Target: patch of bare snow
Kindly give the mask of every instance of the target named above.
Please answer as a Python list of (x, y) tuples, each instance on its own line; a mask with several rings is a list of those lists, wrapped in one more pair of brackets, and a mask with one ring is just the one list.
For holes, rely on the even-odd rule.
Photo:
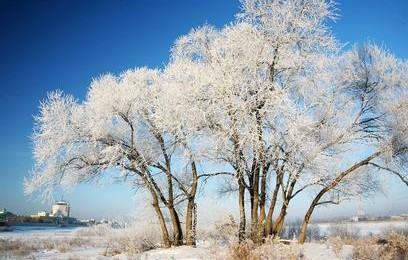
[(313, 260), (325, 260), (332, 259), (330, 260), (345, 259), (351, 259), (352, 250), (352, 246), (348, 245), (345, 245), (341, 251), (339, 256), (335, 256), (337, 255), (331, 250), (327, 244), (315, 243), (306, 243), (302, 246), (301, 246), (304, 259)]
[(174, 247), (166, 249), (157, 249), (145, 252), (140, 254), (140, 259), (151, 260), (161, 259), (162, 260), (171, 260), (175, 259), (179, 260), (197, 260), (210, 259), (219, 260), (228, 258), (228, 248), (212, 245), (208, 243), (203, 244), (196, 246), (198, 247), (186, 246)]

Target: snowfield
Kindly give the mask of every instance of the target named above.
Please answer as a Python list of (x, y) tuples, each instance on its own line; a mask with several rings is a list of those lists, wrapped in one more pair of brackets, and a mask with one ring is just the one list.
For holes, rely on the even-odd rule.
[[(86, 237), (86, 241), (83, 245), (79, 245), (71, 248), (66, 252), (61, 252), (58, 248), (50, 249), (42, 249), (27, 256), (27, 259), (44, 259), (48, 260), (57, 259), (112, 259), (144, 259), (148, 260), (161, 259), (198, 259), (229, 259), (229, 248), (225, 246), (220, 246), (210, 242), (200, 242), (196, 248), (188, 246), (173, 247), (168, 249), (155, 249), (135, 255), (130, 255), (126, 253), (121, 253), (113, 255), (107, 254), (109, 248), (107, 239), (99, 236)], [(26, 232), (15, 232), (1, 233), (0, 238), (6, 238), (28, 242), (46, 240), (50, 239), (60, 241), (67, 241), (78, 238), (77, 230), (55, 230), (51, 231), (43, 230), (35, 230)], [(307, 243), (300, 247), (305, 259), (317, 259), (315, 260), (337, 259), (335, 255), (325, 243)], [(345, 260), (351, 252), (351, 247), (349, 246), (343, 250), (342, 256)], [(0, 254), (0, 258), (3, 257), (7, 259), (20, 259), (19, 256), (5, 255)]]
[[(124, 233), (122, 229), (117, 230), (102, 226), (87, 228), (65, 228), (60, 229), (30, 228), (25, 227), (11, 232), (0, 233), (0, 242), (4, 244), (0, 245), (0, 259), (44, 259), (48, 260), (55, 259), (119, 259), (175, 259), (231, 259), (231, 247), (227, 242), (216, 239), (199, 240), (197, 247), (183, 246), (166, 249), (160, 248), (149, 249), (146, 244), (149, 239), (153, 239), (153, 235), (145, 233), (142, 238), (138, 235), (142, 232), (129, 227)], [(302, 259), (320, 260), (333, 259), (352, 259), (353, 247), (343, 242), (330, 241), (330, 237), (327, 241), (310, 242), (300, 246), (293, 240), (290, 245), (278, 244), (265, 245), (260, 248), (258, 253), (262, 256), (274, 256), (274, 259), (300, 259), (289, 257), (288, 251), (300, 255)], [(395, 221), (391, 222), (372, 222), (317, 224), (321, 230), (321, 234), (328, 235), (334, 226), (345, 225), (349, 228), (360, 230), (360, 235), (379, 234), (392, 228), (399, 230), (408, 227), (408, 221)], [(5, 249), (4, 241), (16, 241), (21, 242), (21, 246), (11, 245)], [(132, 243), (132, 237), (137, 237)], [(13, 252), (12, 246), (17, 247)], [(142, 240), (144, 247), (140, 247)]]
[(321, 230), (322, 235), (330, 235), (330, 227), (341, 226), (354, 229), (359, 233), (359, 236), (363, 236), (378, 235), (388, 230), (397, 229), (397, 230), (402, 229), (408, 229), (408, 221), (399, 220), (397, 221), (373, 221), (351, 222), (329, 223), (325, 223), (313, 224), (310, 226), (316, 226)]

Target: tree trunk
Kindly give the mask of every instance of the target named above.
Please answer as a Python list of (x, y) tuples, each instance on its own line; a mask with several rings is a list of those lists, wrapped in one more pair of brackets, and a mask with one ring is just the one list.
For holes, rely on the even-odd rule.
[(152, 205), (155, 211), (157, 218), (158, 218), (161, 231), (162, 235), (163, 246), (167, 248), (171, 246), (171, 242), (166, 224), (165, 219), (159, 205), (159, 199), (158, 195), (154, 186), (154, 183), (150, 182), (149, 173), (146, 171), (147, 172), (139, 173), (139, 175), (143, 180), (152, 197)]
[(298, 242), (299, 244), (303, 244), (305, 242), (307, 230), (308, 224), (309, 222), (315, 207), (317, 202), (313, 201), (304, 217), (300, 230), (298, 238)]
[(189, 198), (188, 200), (186, 214), (186, 245), (191, 246), (191, 245), (195, 245), (195, 241), (193, 233), (193, 214), (194, 208), (195, 202), (194, 204), (194, 199)]
[(266, 199), (266, 178), (268, 173), (269, 167), (269, 165), (263, 167), (262, 170), (261, 182), (260, 197), (259, 205), (260, 209), (259, 224), (260, 222), (260, 238), (263, 240), (266, 236), (266, 211), (265, 207)]
[(189, 194), (188, 195), (188, 201), (186, 213), (186, 245), (191, 245), (195, 246), (196, 244), (195, 232), (194, 228), (193, 219), (197, 220), (196, 219), (195, 204), (195, 198), (197, 189), (198, 181), (198, 175), (196, 167), (194, 160), (191, 165), (192, 169), (192, 186)]
[[(239, 143), (239, 136), (236, 130), (234, 130), (232, 141), (234, 145), (234, 149), (235, 165), (237, 173), (236, 174), (238, 184), (239, 188), (239, 215), (240, 215), (238, 235), (239, 241), (240, 242), (244, 241), (245, 237), (246, 230), (245, 199), (245, 193), (246, 187), (244, 178), (243, 174), (244, 168), (242, 165), (242, 159), (243, 155)], [(250, 183), (251, 181), (251, 176), (248, 176)], [(234, 122), (237, 121), (233, 118)], [(251, 190), (249, 190), (249, 191), (251, 195)], [(252, 204), (252, 198), (251, 201)]]
[(259, 168), (257, 168), (254, 173), (253, 184), (253, 201), (251, 211), (251, 237), (252, 241), (256, 244), (260, 242), (259, 235), (260, 235), (259, 230), (259, 219), (258, 215), (259, 201)]
[(163, 137), (157, 129), (152, 123), (151, 125), (153, 129), (153, 133), (157, 140), (160, 145), (163, 156), (165, 160), (165, 172), (167, 179), (168, 199), (167, 208), (168, 208), (173, 228), (173, 245), (178, 246), (183, 244), (183, 235), (181, 226), (178, 214), (174, 207), (174, 202), (173, 183), (171, 167), (171, 158), (167, 152), (165, 145), (165, 142)]
[[(255, 114), (256, 119), (258, 139), (259, 143), (254, 149), (254, 158), (252, 167), (252, 171), (253, 181), (251, 186), (253, 194), (253, 201), (251, 211), (251, 238), (254, 243), (257, 244), (262, 242), (262, 233), (261, 224), (259, 217), (258, 210), (260, 207), (260, 193), (259, 189), (260, 179), (261, 170), (265, 167), (264, 162), (263, 137), (262, 122), (262, 118), (259, 110), (263, 107), (264, 103), (263, 103), (259, 104)], [(263, 213), (265, 214), (265, 210)]]
[[(282, 231), (287, 213), (287, 209), (290, 202), (291, 201), (294, 188), (297, 182), (297, 179), (300, 173), (300, 172), (296, 173), (292, 181), (285, 186), (288, 186), (289, 184), (289, 188), (286, 193), (282, 192), (283, 194), (283, 205), (282, 205), (280, 213), (277, 219), (276, 219), (272, 229), (272, 236), (274, 237), (278, 237)], [(283, 192), (286, 189), (282, 188)], [(282, 184), (282, 180), (281, 179), (280, 184)]]
[(281, 208), (281, 209), (280, 213), (278, 217), (275, 221), (272, 228), (272, 235), (274, 238), (278, 237), (282, 230), (284, 222), (287, 212), (287, 206), (285, 205), (284, 204)]
[(279, 180), (279, 176), (277, 176), (276, 181), (276, 185), (274, 190), (269, 208), (267, 217), (266, 222), (266, 235), (268, 236), (272, 236), (273, 223), (272, 219), (274, 211), (275, 205), (276, 205), (277, 197), (279, 190), (280, 184)]
[(197, 205), (195, 202), (193, 209), (193, 217), (194, 215), (193, 222), (193, 228), (192, 232), (193, 242), (193, 247), (196, 247), (197, 228)]
[(178, 246), (183, 244), (183, 235), (180, 221), (178, 215), (177, 211), (175, 210), (174, 206), (169, 206), (170, 217), (171, 217), (173, 229), (173, 245)]
[(169, 235), (165, 221), (163, 214), (159, 206), (157, 196), (153, 195), (153, 202), (152, 204), (156, 213), (156, 215), (158, 218), (162, 235), (162, 239), (164, 247), (169, 248), (171, 245), (171, 243)]
[(239, 242), (241, 242), (245, 240), (246, 225), (245, 208), (245, 187), (241, 180), (240, 182), (239, 180), (239, 213), (240, 217), (239, 224), (239, 230), (238, 232)]

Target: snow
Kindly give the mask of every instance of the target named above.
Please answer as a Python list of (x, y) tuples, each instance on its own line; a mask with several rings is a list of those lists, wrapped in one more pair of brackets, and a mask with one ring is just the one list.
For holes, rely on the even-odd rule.
[[(107, 259), (128, 259), (129, 256), (125, 253), (110, 255), (106, 255), (108, 244), (107, 240), (102, 236), (95, 235), (91, 236), (82, 236), (87, 242), (80, 246), (71, 247), (67, 252), (60, 252), (56, 249), (52, 249), (48, 250), (42, 249), (29, 255), (36, 259), (44, 259), (48, 260), (55, 259), (96, 259), (100, 260)], [(222, 246), (212, 241), (200, 241), (196, 248), (189, 246), (174, 247), (167, 249), (160, 248), (141, 253), (136, 258), (149, 260), (158, 259), (198, 259), (227, 259), (229, 254), (229, 250), (227, 246)], [(0, 233), (0, 239), (10, 239), (24, 241), (40, 241), (48, 239), (59, 240), (61, 241), (78, 238), (80, 229), (26, 229), (9, 232)], [(306, 260), (311, 259), (315, 260), (324, 259), (336, 259), (335, 255), (326, 244), (320, 243), (307, 243), (300, 247)], [(345, 246), (342, 252), (342, 258), (345, 259), (351, 252), (351, 246)]]
[(166, 249), (159, 249), (146, 252), (142, 254), (142, 259), (186, 259), (184, 260), (191, 259), (206, 259), (210, 258), (215, 259), (226, 259), (228, 251), (224, 248), (220, 248), (215, 252), (216, 248), (213, 248), (205, 246), (199, 246), (195, 248), (188, 246), (183, 246), (174, 248)]
[(79, 229), (78, 227), (61, 228), (55, 227), (45, 226), (30, 225), (26, 226), (12, 226), (13, 230), (12, 232), (0, 232), (0, 238), (20, 239), (41, 238), (47, 238), (51, 237), (56, 238), (71, 238), (75, 237), (75, 231)]
[[(32, 252), (28, 257), (35, 259), (43, 259), (47, 260), (56, 259), (64, 260), (71, 259), (93, 259), (97, 260), (112, 259), (127, 259), (131, 258), (151, 260), (160, 259), (179, 259), (183, 260), (204, 259), (228, 259), (230, 250), (226, 243), (210, 240), (202, 241), (198, 241), (197, 247), (185, 246), (167, 248), (159, 248), (141, 253), (121, 252), (112, 252), (111, 241), (112, 238), (116, 239), (115, 235), (107, 233), (103, 235), (96, 233), (91, 233), (96, 230), (85, 228), (42, 228), (26, 226), (27, 227), (20, 227), (11, 232), (4, 232), (0, 233), (0, 240), (5, 239), (16, 240), (28, 243), (32, 245), (39, 245), (51, 241), (56, 241), (57, 246), (49, 249), (42, 248)], [(292, 245), (298, 247), (304, 259), (316, 260), (335, 259), (351, 259), (352, 251), (352, 246), (348, 245), (343, 245), (342, 249), (336, 254), (328, 242), (313, 242), (298, 246), (294, 240)], [(324, 223), (316, 224), (321, 230), (322, 234), (329, 234), (329, 226), (338, 225), (348, 225), (353, 228), (360, 230), (360, 235), (379, 234), (391, 228), (397, 229), (406, 228), (408, 225), (408, 221), (391, 221), (375, 222), (370, 222)], [(79, 239), (80, 242), (72, 245), (62, 252), (58, 245), (61, 244), (66, 244)], [(17, 255), (15, 259), (21, 259)], [(0, 251), (0, 258), (3, 256)], [(11, 255), (8, 259), (13, 259)]]
[(320, 231), (321, 231), (322, 235), (330, 235), (330, 227), (337, 226), (342, 226), (351, 228), (357, 230), (358, 236), (363, 236), (378, 235), (388, 230), (393, 229), (399, 230), (400, 229), (408, 229), (408, 220), (402, 221), (371, 221), (351, 222), (329, 223), (325, 223), (313, 224), (311, 225), (319, 227)]
[(305, 243), (302, 247), (302, 252), (306, 260), (307, 259), (319, 260), (336, 259), (349, 259), (351, 255), (352, 251), (352, 246), (346, 245), (345, 245), (341, 251), (340, 257), (337, 257), (333, 251), (325, 244), (317, 243)]
[[(128, 183), (132, 188), (146, 192), (149, 204), (153, 206), (163, 234), (172, 229), (175, 234), (182, 234), (180, 222), (190, 223), (198, 185), (205, 184), (208, 177), (224, 174), (225, 179), (215, 179), (227, 191), (248, 191), (255, 198), (269, 190), (274, 190), (269, 208), (276, 210), (267, 216), (287, 216), (287, 211), (295, 196), (312, 195), (308, 216), (319, 205), (342, 202), (357, 196), (368, 197), (377, 192), (384, 192), (380, 173), (388, 173), (408, 184), (404, 171), (408, 156), (408, 76), (408, 62), (395, 57), (386, 50), (373, 44), (342, 49), (342, 44), (336, 40), (326, 22), (335, 16), (335, 2), (323, 0), (307, 0), (269, 1), (245, 0), (235, 21), (219, 29), (208, 26), (197, 28), (175, 41), (168, 64), (161, 70), (144, 67), (127, 70), (118, 75), (107, 74), (94, 78), (83, 101), (58, 91), (52, 92), (40, 105), (32, 138), (35, 163), (30, 177), (25, 180), (24, 187), (27, 194), (39, 193), (47, 198), (58, 189), (67, 190), (81, 183), (91, 181), (102, 184), (108, 179)], [(266, 196), (259, 196), (259, 203), (251, 203), (252, 213), (263, 209), (259, 205), (267, 205)], [(262, 223), (257, 213), (246, 218), (253, 224)], [(182, 206), (190, 214), (180, 215)], [(165, 222), (167, 210), (171, 221)], [(245, 209), (239, 219), (245, 219)], [(214, 171), (214, 164), (222, 172)], [(180, 210), (173, 210), (176, 204)]]
[[(44, 251), (33, 254), (35, 260), (36, 259), (52, 260), (55, 259), (96, 259), (94, 260), (101, 259), (112, 259), (111, 257), (105, 256), (103, 254), (103, 248), (97, 248), (99, 247), (95, 248), (77, 248), (69, 252), (65, 253), (61, 253), (56, 250)], [(118, 255), (115, 255), (115, 259), (127, 259), (126, 255), (122, 254)]]

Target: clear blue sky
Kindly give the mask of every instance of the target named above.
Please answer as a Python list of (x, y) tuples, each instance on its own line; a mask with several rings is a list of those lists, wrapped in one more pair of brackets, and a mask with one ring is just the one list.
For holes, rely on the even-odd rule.
[[(207, 23), (220, 27), (233, 20), (234, 15), (239, 9), (239, 1), (214, 0), (210, 1), (177, 0), (157, 1), (150, 0), (140, 1), (20, 1), (0, 0), (0, 146), (0, 207), (7, 207), (10, 211), (20, 214), (29, 214), (41, 209), (50, 210), (50, 205), (27, 199), (23, 193), (23, 178), (28, 175), (33, 164), (31, 150), (30, 136), (33, 128), (33, 115), (37, 114), (39, 101), (46, 97), (47, 92), (58, 88), (83, 100), (91, 79), (105, 72), (118, 73), (126, 69), (139, 66), (162, 67), (168, 60), (170, 47), (177, 37), (188, 32), (192, 28)], [(339, 7), (341, 19), (332, 25), (334, 33), (340, 41), (349, 43), (362, 42), (369, 40), (385, 45), (400, 58), (408, 58), (408, 1), (404, 0), (373, 1), (363, 0), (340, 1)], [(95, 188), (90, 185), (82, 185), (64, 196), (72, 202), (73, 215), (79, 217), (107, 217), (129, 213), (136, 209), (132, 194), (127, 187), (119, 185), (110, 185), (104, 188)], [(408, 188), (393, 183), (389, 197), (402, 201), (397, 208), (408, 210)], [(384, 199), (380, 198), (375, 202), (387, 211), (394, 211)]]

